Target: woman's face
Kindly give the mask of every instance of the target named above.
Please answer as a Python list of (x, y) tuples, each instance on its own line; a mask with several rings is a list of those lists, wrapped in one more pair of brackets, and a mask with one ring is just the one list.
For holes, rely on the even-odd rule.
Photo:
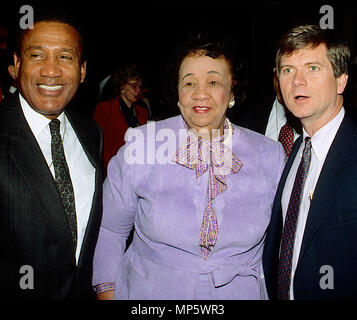
[(127, 82), (121, 89), (121, 97), (129, 106), (133, 103), (137, 102), (141, 95), (141, 91), (142, 81), (139, 79), (132, 79)]
[(188, 56), (183, 60), (180, 68), (178, 89), (179, 99), (179, 106), (181, 113), (189, 127), (205, 134), (205, 130), (209, 130), (210, 135), (212, 135), (212, 129), (220, 129), (220, 134), (223, 133), (225, 114), (230, 100), (233, 96), (231, 89), (232, 85), (232, 79), (228, 62), (223, 58), (214, 59), (200, 54)]

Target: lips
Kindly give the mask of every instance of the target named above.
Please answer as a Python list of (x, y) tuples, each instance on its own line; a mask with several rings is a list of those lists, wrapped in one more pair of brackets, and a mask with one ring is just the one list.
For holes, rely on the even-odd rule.
[(49, 96), (55, 96), (61, 93), (64, 86), (65, 85), (59, 84), (48, 85), (46, 84), (37, 84), (37, 86), (42, 94)]
[(49, 91), (56, 91), (61, 89), (62, 87), (62, 85), (47, 85), (39, 84), (38, 87), (44, 90)]
[(205, 106), (195, 106), (192, 108), (195, 113), (205, 113), (209, 112), (210, 108)]
[(310, 97), (305, 95), (295, 95), (294, 97), (294, 101), (297, 103), (303, 103), (309, 100)]

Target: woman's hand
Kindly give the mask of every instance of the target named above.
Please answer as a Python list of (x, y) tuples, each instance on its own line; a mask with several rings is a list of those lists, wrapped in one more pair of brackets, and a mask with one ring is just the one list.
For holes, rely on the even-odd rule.
[(110, 290), (97, 294), (97, 300), (114, 300), (114, 290)]

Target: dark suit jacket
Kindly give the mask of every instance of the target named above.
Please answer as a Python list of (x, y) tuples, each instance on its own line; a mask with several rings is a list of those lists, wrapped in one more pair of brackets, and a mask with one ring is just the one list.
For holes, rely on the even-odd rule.
[[(347, 114), (342, 122), (328, 153), (317, 183), (309, 211), (294, 280), (294, 299), (357, 299), (357, 283), (356, 279), (357, 271), (357, 123)], [(295, 144), (290, 157), (283, 172), (274, 203), (271, 221), (268, 228), (265, 247), (263, 255), (263, 264), (269, 299), (277, 299), (277, 269), (282, 230), (282, 220), (281, 197), (287, 177), (302, 140), (301, 135)], [(321, 289), (320, 280), (324, 283), (332, 284), (334, 289)], [(332, 266), (333, 273), (324, 271), (323, 266)], [(325, 277), (333, 275), (332, 280)]]
[[(0, 295), (12, 299), (83, 299), (94, 298), (94, 293), (91, 287), (92, 267), (92, 259), (97, 239), (102, 211), (102, 136), (100, 130), (93, 120), (69, 113), (67, 115), (89, 160), (96, 170), (96, 183), (92, 206), (78, 264), (75, 263), (75, 252), (69, 229), (67, 225), (64, 210), (56, 184), (34, 136), (24, 117), (17, 94), (5, 100), (0, 106)], [(32, 266), (34, 273), (34, 289), (21, 289), (19, 284), (20, 280), (25, 274), (20, 273), (20, 268), (24, 265)]]

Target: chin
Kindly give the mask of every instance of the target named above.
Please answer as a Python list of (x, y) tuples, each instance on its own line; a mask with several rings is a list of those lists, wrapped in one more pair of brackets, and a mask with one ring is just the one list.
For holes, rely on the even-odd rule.
[(59, 107), (53, 108), (54, 107), (50, 108), (43, 108), (39, 109), (37, 108), (33, 108), (35, 111), (43, 115), (44, 116), (57, 116), (62, 113), (65, 108), (66, 107)]
[(311, 110), (302, 110), (302, 108), (296, 108), (292, 110), (291, 111), (295, 117), (300, 118), (304, 118), (309, 116), (310, 114), (311, 116)]

